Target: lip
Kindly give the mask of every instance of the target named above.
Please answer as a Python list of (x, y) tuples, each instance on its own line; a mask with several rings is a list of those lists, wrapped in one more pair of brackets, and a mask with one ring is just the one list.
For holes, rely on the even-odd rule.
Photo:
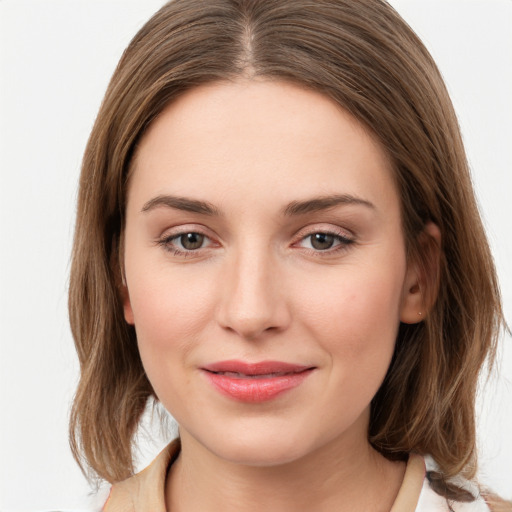
[(222, 394), (238, 401), (253, 403), (263, 402), (271, 400), (285, 392), (293, 389), (300, 385), (313, 371), (314, 367), (275, 361), (264, 361), (253, 363), (235, 360), (228, 360), (207, 365), (201, 368), (214, 388)]

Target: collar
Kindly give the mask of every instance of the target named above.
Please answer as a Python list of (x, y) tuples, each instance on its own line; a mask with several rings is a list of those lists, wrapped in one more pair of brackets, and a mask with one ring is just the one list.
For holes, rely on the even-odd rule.
[[(167, 446), (146, 469), (130, 478), (113, 485), (109, 497), (102, 510), (104, 512), (167, 512), (164, 499), (165, 493), (165, 482), (169, 467), (175, 461), (180, 451), (180, 440), (176, 439)], [(403, 482), (390, 512), (415, 512), (425, 477), (425, 463), (422, 457), (412, 453), (408, 460)]]

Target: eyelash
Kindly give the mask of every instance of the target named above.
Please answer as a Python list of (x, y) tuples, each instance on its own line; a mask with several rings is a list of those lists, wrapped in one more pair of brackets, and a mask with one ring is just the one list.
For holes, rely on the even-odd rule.
[[(323, 257), (335, 254), (339, 252), (348, 250), (349, 246), (355, 243), (356, 239), (345, 236), (347, 235), (338, 231), (325, 229), (313, 231), (303, 235), (292, 245), (295, 245), (319, 234), (330, 236), (334, 237), (334, 243), (338, 242), (334, 247), (323, 250), (311, 248), (304, 248), (308, 253), (317, 257)], [(194, 234), (202, 236), (211, 242), (211, 239), (204, 233), (200, 231), (188, 230), (168, 235), (156, 241), (158, 245), (175, 256), (184, 257), (184, 258), (197, 256), (200, 251), (206, 247), (201, 247), (197, 249), (183, 250), (172, 245), (172, 242), (187, 234)]]

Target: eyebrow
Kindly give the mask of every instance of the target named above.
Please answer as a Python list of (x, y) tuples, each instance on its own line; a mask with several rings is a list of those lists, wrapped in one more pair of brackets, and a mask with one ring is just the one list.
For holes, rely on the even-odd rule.
[(182, 197), (167, 195), (160, 195), (145, 203), (141, 211), (143, 212), (147, 212), (159, 207), (166, 207), (201, 214), (211, 216), (220, 216), (221, 214), (219, 210), (212, 204), (208, 202)]
[(293, 201), (287, 205), (283, 211), (285, 216), (292, 216), (305, 214), (329, 209), (341, 205), (361, 205), (369, 208), (373, 210), (375, 209), (375, 205), (369, 201), (349, 194), (337, 194), (333, 195), (330, 195), (312, 198), (312, 199), (301, 201)]
[[(336, 194), (331, 195), (316, 197), (306, 200), (290, 202), (282, 211), (284, 216), (296, 216), (329, 209), (341, 205), (361, 205), (371, 209), (375, 209), (374, 204), (364, 199), (348, 194)], [(204, 201), (178, 196), (165, 195), (160, 195), (145, 203), (141, 211), (146, 212), (153, 210), (160, 207), (164, 207), (201, 214), (209, 216), (222, 216), (221, 211), (211, 203)]]

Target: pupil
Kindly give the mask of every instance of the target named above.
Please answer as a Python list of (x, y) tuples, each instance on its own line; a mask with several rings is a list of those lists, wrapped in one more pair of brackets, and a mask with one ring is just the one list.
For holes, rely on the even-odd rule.
[(314, 248), (320, 250), (326, 250), (332, 247), (334, 242), (334, 236), (329, 234), (323, 233), (317, 233), (312, 236), (311, 243)]
[(180, 240), (181, 244), (185, 249), (192, 250), (200, 248), (202, 245), (204, 240), (204, 236), (198, 233), (188, 233), (180, 236)]

